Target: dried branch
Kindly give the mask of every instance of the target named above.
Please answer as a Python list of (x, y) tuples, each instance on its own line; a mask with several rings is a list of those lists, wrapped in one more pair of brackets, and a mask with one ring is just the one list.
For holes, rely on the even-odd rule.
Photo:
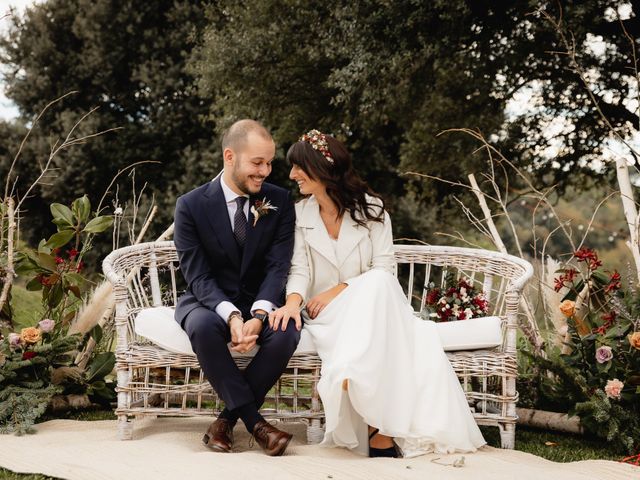
[(16, 226), (15, 215), (15, 206), (13, 198), (9, 197), (6, 200), (8, 224), (7, 227), (7, 264), (1, 293), (0, 294), (0, 310), (1, 312), (7, 300), (15, 276), (14, 265), (14, 243)]

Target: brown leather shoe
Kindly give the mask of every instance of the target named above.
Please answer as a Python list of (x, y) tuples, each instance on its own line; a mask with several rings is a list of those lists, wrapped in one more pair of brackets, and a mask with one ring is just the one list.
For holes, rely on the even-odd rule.
[(254, 426), (253, 433), (253, 437), (256, 441), (267, 454), (271, 456), (278, 456), (283, 455), (293, 435), (278, 429), (266, 421), (260, 421)]
[(223, 418), (218, 418), (210, 425), (203, 438), (203, 443), (210, 448), (216, 451), (228, 453), (232, 451), (233, 443), (233, 425), (227, 420)]

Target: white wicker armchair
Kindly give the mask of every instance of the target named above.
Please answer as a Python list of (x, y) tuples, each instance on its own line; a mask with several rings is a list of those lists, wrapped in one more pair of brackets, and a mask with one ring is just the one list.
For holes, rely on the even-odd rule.
[[(137, 335), (134, 330), (134, 317), (144, 308), (175, 305), (179, 292), (183, 288), (176, 251), (173, 242), (165, 241), (125, 247), (114, 251), (103, 262), (104, 274), (113, 285), (116, 303), (115, 323), (117, 336), (116, 359), (118, 403), (117, 411), (120, 439), (131, 439), (133, 432), (133, 416), (179, 416), (212, 415), (219, 413), (223, 405), (204, 376), (195, 356), (170, 352)], [(490, 302), (491, 314), (502, 318), (502, 345), (491, 349), (446, 352), (461, 382), (478, 424), (499, 426), (502, 448), (514, 448), (517, 392), (516, 387), (517, 365), (516, 339), (518, 308), (522, 289), (534, 271), (529, 263), (517, 257), (485, 250), (439, 246), (418, 246), (396, 245), (397, 275), (417, 313), (423, 310), (426, 298), (426, 286), (431, 280), (440, 285), (448, 272), (466, 276), (482, 287)], [(267, 397), (261, 413), (266, 417), (289, 421), (304, 421), (307, 425), (308, 443), (318, 443), (323, 437), (324, 413), (316, 388), (320, 373), (321, 363), (317, 354), (295, 353), (286, 370)], [(251, 356), (236, 356), (236, 363), (243, 369), (251, 360)]]

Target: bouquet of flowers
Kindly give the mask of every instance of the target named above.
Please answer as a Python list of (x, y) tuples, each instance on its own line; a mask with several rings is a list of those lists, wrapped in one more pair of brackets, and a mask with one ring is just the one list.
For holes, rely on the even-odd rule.
[(583, 426), (589, 431), (615, 444), (631, 453), (637, 451), (640, 445), (640, 295), (631, 282), (627, 288), (623, 287), (620, 274), (616, 271), (606, 271), (596, 251), (588, 248), (582, 248), (573, 253), (574, 264), (569, 264), (557, 272), (554, 289), (564, 295), (558, 308), (566, 319), (566, 325), (558, 332), (564, 337), (562, 352), (553, 353), (547, 359), (535, 358), (537, 365), (554, 373), (554, 377), (541, 376), (542, 391), (546, 399), (559, 406), (569, 406), (569, 413), (579, 415)]
[(490, 307), (483, 291), (477, 289), (469, 278), (464, 276), (456, 280), (453, 276), (449, 275), (446, 279), (444, 288), (436, 287), (433, 282), (429, 283), (426, 301), (426, 306), (429, 314), (429, 318), (439, 322), (462, 320), (479, 317), (486, 316)]

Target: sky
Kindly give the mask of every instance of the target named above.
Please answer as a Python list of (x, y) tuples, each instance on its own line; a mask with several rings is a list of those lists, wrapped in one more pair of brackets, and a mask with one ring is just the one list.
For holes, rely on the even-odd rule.
[[(34, 0), (0, 0), (0, 32), (4, 32), (8, 27), (8, 22), (6, 18), (2, 18), (9, 12), (11, 6), (20, 12), (24, 11), (24, 8), (34, 3)], [(18, 111), (14, 104), (4, 95), (4, 84), (0, 79), (0, 118), (7, 119), (11, 119), (18, 116)]]

